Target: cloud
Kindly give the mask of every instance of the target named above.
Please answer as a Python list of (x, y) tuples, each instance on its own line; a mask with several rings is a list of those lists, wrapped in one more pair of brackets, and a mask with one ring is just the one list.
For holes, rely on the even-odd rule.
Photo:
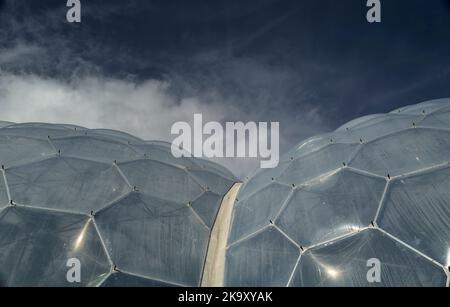
[[(319, 106), (308, 102), (314, 93), (306, 90), (300, 76), (288, 67), (279, 67), (267, 64), (265, 59), (234, 56), (220, 49), (202, 48), (192, 53), (166, 53), (161, 56), (148, 57), (146, 46), (142, 46), (142, 50), (134, 46), (120, 47), (120, 38), (107, 40), (95, 36), (95, 31), (90, 31), (88, 21), (79, 28), (70, 26), (64, 20), (64, 6), (57, 6), (49, 10), (29, 8), (14, 1), (7, 1), (7, 10), (0, 15), (0, 120), (18, 122), (35, 122), (68, 123), (93, 128), (107, 128), (121, 130), (146, 139), (171, 141), (170, 128), (175, 121), (192, 122), (194, 113), (202, 113), (205, 121), (280, 121), (280, 142), (285, 151), (304, 138), (327, 129)], [(257, 159), (215, 159), (242, 178), (251, 173), (258, 164)], [(102, 10), (93, 3), (83, 9), (85, 19), (107, 20), (120, 11), (117, 5), (106, 6)], [(134, 2), (126, 7), (127, 14), (132, 14), (137, 7)], [(290, 105), (289, 101), (295, 101), (296, 112), (282, 106)], [(136, 71), (153, 70), (157, 68), (154, 74), (135, 74)]]
[(170, 140), (170, 127), (174, 122), (182, 120), (190, 122), (194, 113), (203, 113), (206, 118), (222, 120), (229, 110), (219, 104), (205, 105), (196, 98), (185, 98), (178, 101), (170, 92), (170, 83), (156, 80), (149, 80), (138, 84), (134, 82), (100, 77), (84, 77), (65, 81), (33, 75), (20, 75), (3, 72), (0, 76), (0, 103), (2, 110), (2, 119), (17, 122), (33, 122), (38, 121), (54, 123), (71, 123), (93, 128), (110, 128), (128, 132), (146, 139)]

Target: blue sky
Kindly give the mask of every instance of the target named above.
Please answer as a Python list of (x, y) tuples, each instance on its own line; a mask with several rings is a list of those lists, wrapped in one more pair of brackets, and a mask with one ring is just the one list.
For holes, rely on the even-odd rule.
[[(366, 20), (366, 0), (246, 0), (162, 0), (156, 1), (82, 0), (82, 24), (67, 24), (65, 0), (34, 1), (30, 0), (2, 0), (0, 4), (0, 94), (1, 120), (63, 122), (87, 126), (120, 129), (148, 139), (169, 139), (170, 124), (178, 120), (191, 120), (194, 112), (202, 112), (207, 119), (223, 121), (280, 121), (282, 153), (308, 136), (331, 130), (356, 117), (373, 113), (387, 112), (398, 107), (436, 98), (450, 97), (450, 0), (410, 0), (382, 1), (382, 24), (369, 24)], [(242, 165), (234, 160), (229, 166), (236, 171), (242, 169)]]

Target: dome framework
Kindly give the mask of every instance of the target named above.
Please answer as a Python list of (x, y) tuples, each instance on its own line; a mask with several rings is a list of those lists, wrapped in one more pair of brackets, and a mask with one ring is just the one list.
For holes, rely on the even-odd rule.
[[(111, 130), (92, 130), (77, 126), (34, 123), (16, 124), (1, 122), (0, 127), (0, 159), (2, 166), (0, 180), (0, 286), (200, 286), (210, 233), (223, 197), (237, 180), (229, 171), (214, 163), (185, 156), (179, 159), (173, 158), (169, 143), (144, 141), (128, 134)], [(69, 283), (66, 274), (69, 269), (67, 261), (74, 258), (78, 259), (81, 267), (81, 282)]]
[[(402, 108), (389, 113), (368, 116), (351, 121), (331, 133), (320, 135), (303, 141), (284, 156), (276, 169), (259, 171), (243, 184), (235, 204), (227, 247), (223, 285), (232, 286), (443, 286), (449, 283), (450, 249), (450, 99), (442, 99)], [(367, 277), (372, 259), (380, 260), (381, 282), (371, 282)]]

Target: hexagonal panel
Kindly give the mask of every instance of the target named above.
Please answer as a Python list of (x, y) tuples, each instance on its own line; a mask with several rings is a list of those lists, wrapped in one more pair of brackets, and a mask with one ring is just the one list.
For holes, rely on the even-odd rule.
[(151, 279), (163, 280), (169, 282), (179, 283), (189, 286), (199, 286), (209, 237), (209, 229), (203, 225), (190, 208), (184, 204), (179, 204), (138, 193), (133, 193), (113, 205), (99, 212), (96, 216), (97, 224), (115, 264), (121, 270), (145, 276)]
[(390, 176), (396, 176), (441, 164), (450, 160), (448, 153), (450, 150), (450, 132), (427, 129), (421, 129), (417, 128), (408, 130), (390, 135), (364, 145), (350, 164), (353, 167), (383, 176), (390, 174)]
[(129, 192), (131, 188), (128, 186), (114, 166), (90, 161), (64, 157), (58, 157), (27, 165), (8, 169), (7, 168), (6, 173), (11, 195), (14, 202), (25, 205), (57, 209), (83, 213), (89, 213), (100, 209), (115, 199)]
[(152, 195), (158, 198), (165, 199), (175, 202), (187, 204), (202, 194), (204, 190), (193, 178), (189, 176), (185, 169), (180, 168), (167, 164), (151, 160), (140, 160), (132, 162), (118, 164), (119, 166), (131, 184), (144, 193)]
[[(109, 272), (110, 266), (104, 249), (94, 227), (87, 216), (67, 214), (44, 210), (28, 209), (17, 207), (9, 207), (0, 214), (0, 286), (86, 286), (92, 281)], [(66, 276), (70, 268), (66, 264), (71, 257), (80, 260), (81, 270), (81, 283), (69, 283)]]
[(128, 145), (118, 142), (106, 140), (99, 138), (83, 136), (74, 137), (61, 139), (53, 139), (52, 142), (57, 150), (59, 150), (62, 156), (72, 157), (96, 161), (112, 164), (115, 161), (127, 161), (135, 159), (142, 158), (143, 156), (130, 148)]
[(0, 135), (0, 164), (9, 167), (16, 165), (18, 165), (56, 155), (56, 152), (47, 140), (41, 140), (24, 137), (14, 136)]
[(226, 273), (225, 286), (236, 287), (285, 286), (299, 256), (300, 252), (299, 248), (296, 246), (273, 227), (271, 227), (254, 236), (229, 247), (227, 251), (226, 260)]
[[(370, 229), (350, 237), (307, 251), (301, 257), (292, 280), (289, 286), (317, 286), (328, 287), (332, 286), (365, 287), (396, 286), (400, 285), (407, 286), (445, 286), (447, 277), (443, 269), (401, 244), (393, 240), (378, 230)], [(380, 277), (380, 282), (369, 282), (367, 276), (376, 277), (370, 270), (376, 268), (374, 264), (367, 262), (371, 259), (379, 259)]]
[(387, 231), (435, 260), (446, 266), (450, 266), (450, 168), (446, 169), (395, 181), (388, 192), (385, 204), (380, 212), (378, 225)]
[(385, 179), (370, 177), (352, 172), (353, 171), (344, 170), (324, 178), (296, 191), (279, 217), (275, 222), (281, 229), (300, 245), (309, 246), (349, 233), (356, 231), (361, 228), (369, 226), (374, 219), (386, 184)]
[(290, 185), (294, 184), (299, 185), (329, 172), (343, 167), (344, 163), (347, 164), (355, 152), (359, 147), (359, 145), (349, 144), (331, 144), (329, 146), (303, 157), (295, 159), (291, 162), (289, 166), (279, 178), (279, 182), (280, 182)]
[(276, 183), (271, 184), (260, 191), (252, 195), (247, 199), (241, 199), (235, 204), (232, 223), (232, 227), (229, 236), (229, 243), (234, 242), (270, 224), (270, 221), (274, 219), (292, 190), (292, 188)]
[(101, 287), (173, 287), (174, 285), (167, 283), (146, 278), (141, 277), (120, 272), (115, 272), (108, 277), (101, 285)]

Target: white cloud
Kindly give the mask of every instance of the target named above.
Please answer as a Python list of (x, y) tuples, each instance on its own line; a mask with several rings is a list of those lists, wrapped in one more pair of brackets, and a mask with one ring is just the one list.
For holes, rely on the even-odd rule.
[(218, 104), (204, 104), (196, 98), (187, 98), (178, 100), (170, 94), (170, 83), (155, 80), (151, 80), (138, 84), (128, 81), (91, 77), (77, 78), (68, 82), (49, 78), (45, 78), (34, 75), (20, 75), (3, 72), (0, 76), (0, 96), (1, 116), (2, 120), (18, 122), (31, 122), (70, 123), (92, 128), (109, 128), (125, 131), (146, 139), (153, 139), (170, 140), (170, 128), (173, 123), (180, 120), (191, 122), (194, 113), (199, 112), (203, 113), (205, 117), (221, 121), (228, 112), (225, 107)]

